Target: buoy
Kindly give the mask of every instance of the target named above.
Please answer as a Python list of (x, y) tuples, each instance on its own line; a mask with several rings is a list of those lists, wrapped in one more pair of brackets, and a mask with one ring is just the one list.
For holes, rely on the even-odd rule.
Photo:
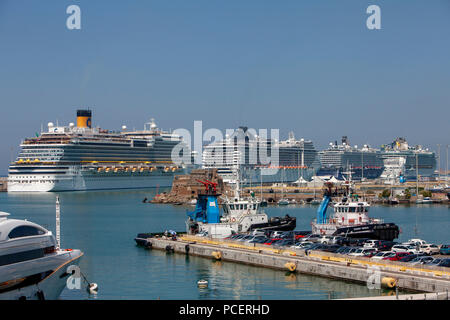
[(296, 269), (296, 264), (291, 262), (289, 262), (285, 264), (285, 266), (290, 272), (294, 272)]
[(208, 287), (208, 281), (206, 280), (199, 280), (197, 283), (198, 287), (200, 288), (204, 288)]
[(389, 288), (395, 288), (397, 284), (397, 280), (393, 278), (389, 277), (383, 277), (381, 281), (381, 284)]
[(89, 283), (87, 289), (87, 290), (89, 294), (94, 294), (94, 295), (98, 293), (98, 285), (95, 283)]
[(218, 251), (214, 251), (213, 250), (212, 255), (216, 260), (221, 260), (222, 256), (222, 252)]

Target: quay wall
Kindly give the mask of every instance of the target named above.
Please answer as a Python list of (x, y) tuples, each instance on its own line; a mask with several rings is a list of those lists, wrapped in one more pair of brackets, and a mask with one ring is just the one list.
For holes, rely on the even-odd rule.
[(199, 239), (195, 237), (185, 237), (180, 240), (172, 240), (160, 238), (151, 238), (147, 239), (152, 248), (163, 250), (171, 249), (170, 251), (213, 259), (233, 262), (313, 275), (365, 284), (376, 271), (382, 282), (392, 279), (397, 287), (420, 292), (443, 292), (450, 291), (450, 273), (447, 268), (422, 266), (418, 267), (405, 265), (398, 262), (375, 262), (368, 259), (359, 257), (355, 259), (340, 255), (317, 251), (313, 251), (306, 255), (304, 250), (278, 249), (256, 246), (247, 246), (237, 243)]
[(7, 190), (7, 177), (0, 177), (0, 192), (6, 192)]

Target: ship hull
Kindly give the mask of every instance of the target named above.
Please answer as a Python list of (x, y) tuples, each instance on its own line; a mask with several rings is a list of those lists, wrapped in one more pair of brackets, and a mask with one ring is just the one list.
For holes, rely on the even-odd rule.
[(41, 175), (37, 172), (33, 174), (34, 179), (23, 180), (19, 180), (10, 175), (8, 182), (8, 192), (50, 192), (73, 191), (105, 190), (120, 189), (135, 189), (159, 187), (171, 187), (173, 181), (173, 177), (178, 174), (185, 174), (187, 170), (180, 170), (176, 172), (166, 172), (162, 171), (142, 173), (138, 172), (132, 173), (102, 173), (82, 172), (79, 174), (53, 175)]
[(392, 223), (385, 223), (381, 224), (372, 224), (356, 226), (338, 228), (332, 235), (339, 236), (343, 236), (351, 238), (367, 238), (377, 240), (381, 240), (392, 241), (398, 237), (399, 233), (399, 227)]
[(274, 221), (273, 219), (267, 223), (261, 224), (256, 224), (251, 226), (250, 231), (257, 229), (261, 230), (280, 231), (291, 231), (295, 229), (296, 227), (296, 218), (294, 217), (287, 217), (285, 218), (276, 218)]

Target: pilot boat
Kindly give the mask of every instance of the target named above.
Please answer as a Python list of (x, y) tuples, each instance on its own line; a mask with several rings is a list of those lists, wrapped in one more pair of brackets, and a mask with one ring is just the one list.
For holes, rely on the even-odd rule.
[(10, 213), (0, 212), (0, 300), (50, 300), (57, 299), (65, 287), (70, 274), (67, 270), (69, 266), (77, 265), (83, 254), (80, 250), (73, 249), (60, 249), (56, 240), (51, 232), (39, 225), (25, 220), (9, 219)]
[(381, 219), (370, 218), (368, 214), (371, 205), (365, 201), (360, 200), (356, 195), (352, 195), (349, 187), (347, 194), (342, 199), (332, 206), (333, 210), (333, 214), (329, 217), (327, 215), (327, 210), (332, 194), (331, 190), (332, 184), (328, 183), (328, 189), (325, 193), (322, 201), (317, 211), (317, 218), (312, 223), (312, 233), (317, 234), (340, 236), (355, 238), (368, 238), (376, 240), (386, 240), (391, 241), (399, 236), (399, 227), (393, 223), (386, 223)]
[(264, 230), (271, 230), (290, 231), (295, 229), (296, 225), (296, 218), (288, 215), (284, 217), (273, 217), (269, 218), (267, 214), (260, 209), (260, 201), (253, 196), (246, 198), (241, 198), (238, 187), (236, 188), (234, 197), (225, 197), (223, 203), (223, 213), (221, 213), (218, 201), (219, 195), (216, 191), (217, 184), (209, 181), (203, 181), (197, 180), (205, 185), (205, 193), (199, 194), (197, 199), (196, 208), (193, 212), (188, 212), (188, 218), (186, 222), (187, 229), (187, 233), (192, 235), (199, 234), (206, 235), (215, 238), (224, 238), (234, 233), (243, 233), (251, 231), (255, 229)]

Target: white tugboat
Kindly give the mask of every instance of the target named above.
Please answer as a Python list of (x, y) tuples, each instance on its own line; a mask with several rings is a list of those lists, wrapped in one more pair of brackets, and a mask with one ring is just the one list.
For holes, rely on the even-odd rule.
[(206, 189), (205, 194), (199, 194), (198, 197), (195, 211), (188, 213), (187, 230), (187, 234), (201, 234), (216, 238), (223, 238), (235, 233), (241, 233), (250, 231), (255, 229), (270, 230), (282, 230), (289, 231), (295, 229), (296, 225), (296, 219), (287, 215), (283, 218), (275, 217), (269, 218), (266, 213), (260, 209), (260, 201), (254, 197), (241, 198), (237, 186), (234, 198), (225, 198), (223, 204), (223, 214), (221, 214), (218, 202), (218, 198), (220, 195), (216, 193), (216, 188), (217, 184), (209, 181), (198, 181), (205, 185)]
[(352, 195), (348, 187), (346, 195), (332, 207), (334, 211), (332, 216), (328, 217), (326, 213), (332, 194), (332, 184), (328, 184), (328, 189), (325, 193), (322, 201), (317, 211), (317, 218), (312, 223), (312, 233), (318, 234), (342, 236), (356, 238), (366, 238), (392, 241), (399, 236), (399, 227), (393, 223), (385, 223), (380, 219), (370, 218), (368, 214), (370, 206), (366, 201), (361, 201), (356, 195)]

